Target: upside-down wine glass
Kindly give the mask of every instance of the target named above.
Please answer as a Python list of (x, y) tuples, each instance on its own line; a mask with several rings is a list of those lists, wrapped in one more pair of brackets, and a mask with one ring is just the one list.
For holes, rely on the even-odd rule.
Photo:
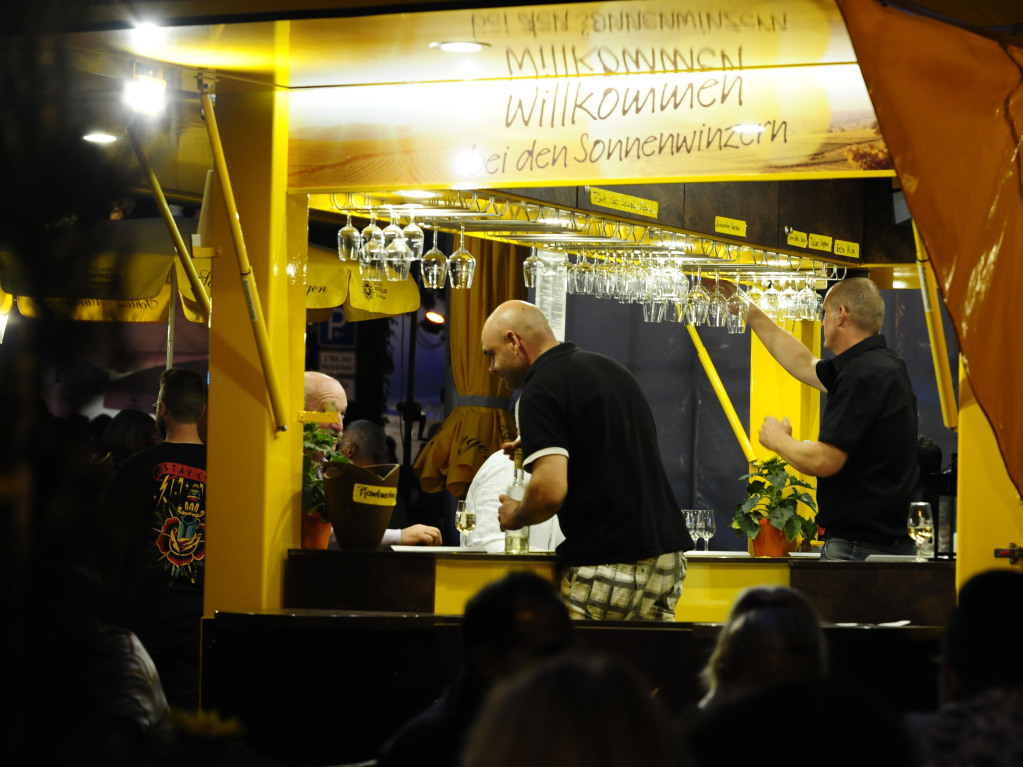
[(385, 256), (384, 251), (384, 238), (382, 230), (376, 225), (375, 214), (371, 209), (370, 216), (370, 223), (362, 231), (363, 244), (360, 254), (360, 273), (363, 279), (372, 282), (383, 281)]
[(362, 234), (351, 222), (351, 215), (350, 211), (347, 215), (346, 225), (339, 229), (337, 237), (339, 259), (344, 262), (349, 262), (358, 261), (360, 253), (362, 240)]
[(523, 272), (524, 284), (526, 288), (532, 288), (536, 286), (537, 280), (544, 268), (543, 263), (537, 254), (535, 247), (530, 249), (530, 254), (523, 262)]
[(425, 287), (433, 289), (443, 288), (448, 272), (448, 259), (438, 246), (439, 230), (435, 228), (432, 248), (421, 257), (421, 278)]
[(477, 259), (464, 247), (464, 226), (460, 231), (459, 247), (448, 260), (451, 288), (456, 289), (467, 289), (471, 288)]
[(403, 228), (402, 233), (411, 252), (413, 260), (420, 260), (423, 254), (425, 241), (425, 235), (423, 229), (416, 224), (413, 213), (409, 215), (409, 223)]

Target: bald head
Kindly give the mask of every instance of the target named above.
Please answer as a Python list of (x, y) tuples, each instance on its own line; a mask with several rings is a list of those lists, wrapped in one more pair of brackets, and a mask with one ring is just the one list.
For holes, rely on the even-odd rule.
[[(304, 378), (305, 400), (304, 410), (314, 412), (338, 412), (343, 417), (347, 410), (348, 404), (347, 396), (343, 387), (337, 380), (332, 377), (316, 371), (307, 371)], [(329, 428), (340, 433), (343, 429), (343, 424), (325, 424), (325, 428)]]
[(489, 316), (484, 325), (481, 338), (484, 355), (489, 359), (489, 371), (499, 375), (510, 389), (518, 389), (522, 386), (529, 367), (544, 352), (556, 346), (558, 342), (545, 316), (539, 308), (527, 302), (515, 300), (503, 303)]

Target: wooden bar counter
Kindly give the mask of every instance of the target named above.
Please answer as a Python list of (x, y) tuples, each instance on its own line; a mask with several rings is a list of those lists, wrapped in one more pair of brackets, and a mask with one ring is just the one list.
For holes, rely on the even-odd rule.
[[(955, 601), (954, 561), (823, 563), (813, 557), (755, 558), (737, 552), (689, 553), (687, 574), (676, 614), (677, 621), (723, 623), (738, 591), (750, 586), (768, 584), (790, 586), (803, 592), (815, 605), (823, 620), (838, 623), (886, 623), (906, 620), (915, 625), (943, 626)], [(553, 554), (498, 555), (443, 549), (420, 548), (413, 551), (324, 551), (290, 550), (285, 569), (284, 608), (391, 611), (461, 615), (467, 600), (483, 586), (513, 570), (531, 570), (553, 581), (558, 570)]]

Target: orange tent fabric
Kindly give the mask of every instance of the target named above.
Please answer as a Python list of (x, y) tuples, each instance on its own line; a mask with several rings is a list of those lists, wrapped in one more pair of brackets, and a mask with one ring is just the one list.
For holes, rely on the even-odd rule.
[(1023, 483), (1023, 403), (1013, 382), (1023, 378), (1023, 358), (1013, 352), (1018, 334), (1016, 322), (1019, 286), (1023, 284), (1023, 260), (1018, 255), (1023, 236), (1023, 51), (1017, 39), (1001, 39), (883, 6), (874, 0), (839, 0), (859, 63), (914, 220), (932, 260), (947, 308), (956, 325), (965, 368), (973, 389), (994, 430), (1009, 473), (1018, 489)]
[[(483, 324), (489, 315), (500, 303), (513, 298), (524, 299), (526, 294), (522, 275), (523, 249), (503, 243), (472, 239), (467, 246), (478, 261), (472, 289), (466, 290), (450, 290), (448, 321), (453, 382), (459, 396), (468, 398), (468, 404), (453, 403), (454, 408), (439, 431), (423, 448), (413, 467), (425, 492), (439, 492), (445, 488), (455, 497), (463, 496), (483, 461), (504, 442), (514, 438), (517, 432), (510, 411), (498, 405), (509, 400), (511, 394), (498, 377), (490, 375), (486, 359), (482, 353), (480, 338)], [(476, 404), (480, 397), (489, 398), (487, 407)]]

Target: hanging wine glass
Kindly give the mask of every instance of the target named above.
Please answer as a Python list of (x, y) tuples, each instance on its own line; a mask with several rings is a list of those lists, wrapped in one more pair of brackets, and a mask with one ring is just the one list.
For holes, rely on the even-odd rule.
[(687, 323), (696, 326), (705, 324), (707, 320), (710, 304), (710, 294), (702, 284), (702, 277), (700, 269), (698, 268), (694, 283), (690, 290), (686, 316)]
[(425, 287), (434, 289), (443, 288), (448, 272), (448, 259), (438, 246), (439, 230), (435, 228), (432, 248), (421, 257), (421, 273), (422, 281)]
[(749, 299), (742, 289), (741, 276), (737, 276), (736, 283), (736, 289), (734, 293), (728, 301), (728, 316), (726, 322), (727, 333), (740, 334), (745, 331), (748, 315)]
[(815, 281), (813, 273), (806, 275), (804, 288), (798, 293), (799, 315), (800, 319), (806, 321), (813, 321), (817, 319), (819, 296), (813, 286)]
[(715, 283), (714, 288), (710, 295), (708, 310), (707, 323), (710, 327), (725, 327), (729, 315), (728, 306), (728, 300), (720, 287), (719, 273), (715, 270)]
[(408, 278), (412, 257), (412, 252), (403, 236), (397, 236), (385, 248), (385, 279), (391, 281), (402, 281)]
[(538, 279), (544, 268), (542, 260), (538, 256), (535, 248), (531, 248), (530, 255), (523, 261), (523, 271), (524, 283), (526, 288), (531, 288), (535, 287)]
[(383, 239), (383, 244), (385, 249), (397, 238), (402, 236), (402, 229), (397, 224), (395, 220), (395, 215), (393, 209), (389, 210), (390, 222), (382, 231)]
[(360, 274), (365, 281), (378, 282), (383, 280), (385, 263), (384, 240), (382, 230), (375, 224), (375, 215), (371, 210), (370, 217), (370, 223), (362, 231), (363, 245), (360, 254)]
[(762, 295), (760, 305), (761, 310), (772, 319), (778, 319), (780, 307), (779, 304), (780, 292), (776, 286), (777, 278), (772, 278)]
[(798, 294), (794, 287), (794, 278), (787, 279), (779, 296), (779, 317), (783, 320), (796, 320), (800, 318), (800, 312)]
[(358, 260), (362, 241), (362, 234), (351, 222), (351, 214), (348, 212), (346, 225), (339, 229), (337, 237), (339, 259), (344, 262), (352, 262)]
[(471, 289), (476, 262), (476, 258), (464, 247), (464, 227), (460, 232), (459, 248), (451, 256), (448, 260), (448, 266), (450, 275), (451, 287), (455, 289)]
[(425, 241), (425, 235), (423, 230), (415, 223), (414, 216), (410, 214), (409, 219), (409, 224), (405, 226), (402, 232), (406, 241), (407, 245), (411, 251), (413, 260), (417, 260), (421, 259), (423, 253)]

